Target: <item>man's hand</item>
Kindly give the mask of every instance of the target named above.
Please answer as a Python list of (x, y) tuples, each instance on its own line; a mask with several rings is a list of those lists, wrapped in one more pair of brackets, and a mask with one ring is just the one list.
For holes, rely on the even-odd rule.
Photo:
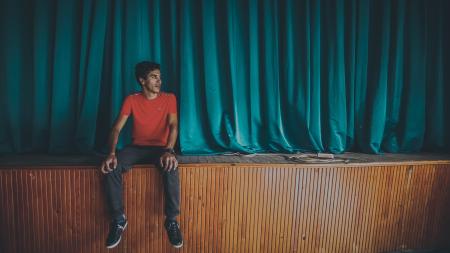
[(101, 167), (101, 172), (105, 174), (106, 174), (113, 171), (116, 168), (117, 164), (117, 159), (115, 155), (116, 154), (110, 154), (105, 160), (102, 164)]
[(167, 152), (163, 154), (160, 159), (160, 164), (162, 168), (166, 171), (170, 172), (172, 170), (176, 170), (178, 165), (178, 162), (175, 155), (171, 153)]

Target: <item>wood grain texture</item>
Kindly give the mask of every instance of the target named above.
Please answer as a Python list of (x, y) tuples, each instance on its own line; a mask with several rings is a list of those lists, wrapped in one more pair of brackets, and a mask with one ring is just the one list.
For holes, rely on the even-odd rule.
[(181, 165), (180, 172), (182, 197), (180, 223), (185, 240), (184, 247), (180, 250), (173, 249), (168, 243), (163, 225), (163, 195), (160, 174), (153, 168), (139, 166), (124, 175), (125, 207), (129, 223), (122, 242), (115, 250), (105, 250), (104, 243), (108, 230), (108, 220), (104, 201), (101, 174), (93, 167), (44, 168), (40, 167), (16, 168), (4, 168), (0, 170), (0, 237), (0, 252), (66, 252), (303, 252), (345, 253), (352, 252), (385, 252), (401, 249), (448, 249), (450, 236), (450, 164), (441, 162), (437, 164), (345, 165), (286, 165), (278, 164), (250, 165), (213, 164)]

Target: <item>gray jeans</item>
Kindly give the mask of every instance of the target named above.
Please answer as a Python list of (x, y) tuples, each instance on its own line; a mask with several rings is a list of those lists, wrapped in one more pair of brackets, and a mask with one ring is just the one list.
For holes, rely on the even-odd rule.
[(116, 169), (104, 176), (104, 182), (105, 188), (109, 211), (112, 219), (119, 219), (124, 214), (123, 195), (123, 189), (122, 174), (130, 169), (134, 164), (141, 163), (152, 163), (158, 168), (162, 175), (164, 189), (165, 203), (164, 211), (167, 218), (172, 219), (179, 215), (180, 192), (179, 175), (178, 168), (169, 172), (163, 170), (160, 165), (159, 160), (164, 153), (163, 147), (149, 146), (143, 146), (129, 145), (122, 149), (118, 154), (118, 163)]

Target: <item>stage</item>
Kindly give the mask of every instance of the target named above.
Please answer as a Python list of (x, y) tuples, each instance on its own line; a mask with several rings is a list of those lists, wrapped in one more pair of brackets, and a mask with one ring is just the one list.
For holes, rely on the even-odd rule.
[[(412, 250), (438, 250), (442, 252), (450, 248), (450, 154), (392, 154), (372, 155), (346, 152), (331, 159), (317, 157), (317, 154), (276, 154), (254, 155), (230, 154), (218, 156), (179, 156), (182, 200), (180, 221), (185, 243), (181, 250), (172, 249), (168, 243), (163, 225), (163, 203), (162, 186), (159, 174), (150, 164), (137, 165), (125, 176), (125, 202), (129, 223), (122, 242), (113, 252), (326, 252), (387, 252)], [(108, 231), (108, 221), (103, 196), (100, 173), (97, 168), (103, 156), (67, 156), (16, 155), (0, 157), (0, 220), (3, 228), (0, 233), (0, 252), (108, 252), (103, 244)]]
[[(433, 161), (433, 162), (450, 161), (450, 154), (426, 153), (400, 154), (385, 153), (383, 154), (371, 154), (348, 152), (334, 155), (334, 159), (318, 158), (316, 153), (307, 153), (285, 154), (280, 153), (254, 154), (226, 153), (222, 155), (203, 155), (199, 156), (189, 155), (177, 155), (180, 164), (205, 164), (216, 163), (231, 164), (235, 163), (244, 164), (309, 164), (313, 163), (324, 164), (336, 164), (345, 163), (349, 164), (366, 163), (372, 163), (377, 164), (402, 162), (403, 163), (417, 163)], [(0, 167), (33, 166), (55, 166), (62, 165), (66, 166), (75, 165), (85, 165), (94, 166), (100, 164), (105, 156), (104, 154), (78, 155), (56, 155), (34, 154), (5, 154), (0, 156)]]

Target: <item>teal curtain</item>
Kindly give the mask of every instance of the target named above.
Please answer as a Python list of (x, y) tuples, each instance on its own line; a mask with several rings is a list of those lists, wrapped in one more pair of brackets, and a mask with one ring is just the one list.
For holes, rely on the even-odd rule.
[[(449, 2), (445, 0), (282, 0), (195, 0), (95, 0), (13, 0), (0, 2), (1, 25), (0, 78), (0, 153), (85, 153), (104, 150), (110, 129), (125, 96), (139, 89), (133, 74), (134, 65), (143, 59), (161, 62), (164, 88), (178, 96), (180, 117), (180, 150), (186, 154), (203, 154), (233, 151), (246, 153), (263, 152), (323, 151), (337, 153), (349, 150), (368, 153), (433, 151), (446, 153), (450, 148), (450, 63), (450, 31)], [(119, 147), (130, 141), (129, 123), (121, 138)]]

